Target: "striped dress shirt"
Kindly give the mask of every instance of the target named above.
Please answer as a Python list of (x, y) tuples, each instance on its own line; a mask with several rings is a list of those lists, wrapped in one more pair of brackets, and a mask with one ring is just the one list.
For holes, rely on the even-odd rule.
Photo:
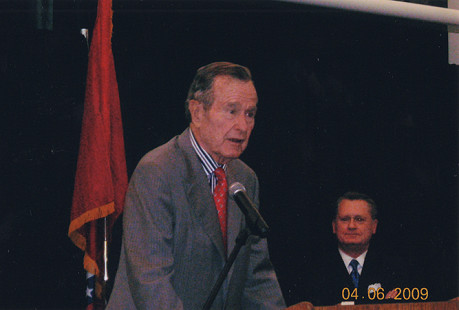
[(213, 193), (217, 182), (217, 179), (214, 172), (218, 167), (222, 167), (226, 174), (227, 170), (227, 164), (221, 165), (217, 164), (217, 163), (197, 142), (191, 129), (189, 129), (190, 133), (190, 137), (191, 143), (195, 151), (199, 158), (207, 177), (211, 188), (211, 192)]

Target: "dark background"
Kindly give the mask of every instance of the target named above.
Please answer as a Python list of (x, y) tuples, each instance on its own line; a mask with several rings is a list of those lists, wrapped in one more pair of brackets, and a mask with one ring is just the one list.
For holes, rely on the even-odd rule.
[[(409, 268), (412, 287), (428, 287), (431, 301), (458, 297), (457, 159), (458, 141), (458, 67), (448, 64), (447, 26), (437, 24), (268, 1), (233, 2), (225, 1), (132, 1), (114, 0), (114, 29), (112, 41), (124, 123), (126, 153), (129, 176), (143, 154), (186, 129), (183, 105), (187, 90), (197, 68), (213, 61), (226, 60), (248, 66), (252, 71), (259, 96), (259, 113), (249, 146), (242, 157), (258, 174), (261, 186), (262, 213), (272, 229), (269, 239), (271, 256), (287, 301), (302, 297), (291, 289), (297, 285), (295, 275), (318, 249), (332, 242), (330, 205), (347, 190), (361, 191), (373, 197), (380, 208), (380, 223), (374, 243), (389, 248), (390, 254), (400, 256)], [(0, 308), (55, 309), (83, 308), (84, 304), (85, 276), (82, 265), (83, 253), (73, 245), (67, 236), (82, 114), (88, 50), (79, 31), (84, 27), (92, 29), (95, 18), (96, 1), (55, 1), (52, 28), (37, 24), (35, 1), (0, 1), (0, 158), (1, 162), (0, 273)], [(120, 220), (115, 228), (110, 264), (113, 279), (119, 254)]]

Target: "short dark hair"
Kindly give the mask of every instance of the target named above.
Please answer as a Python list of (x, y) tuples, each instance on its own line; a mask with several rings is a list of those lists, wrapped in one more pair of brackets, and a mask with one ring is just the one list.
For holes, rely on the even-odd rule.
[(209, 108), (214, 99), (212, 90), (213, 82), (217, 76), (228, 76), (243, 81), (252, 81), (252, 76), (250, 70), (246, 67), (228, 62), (214, 62), (198, 69), (189, 89), (185, 105), (185, 112), (187, 117), (191, 122), (191, 117), (189, 109), (189, 104), (190, 100), (196, 100), (203, 103), (205, 108)]
[(367, 195), (362, 193), (354, 192), (347, 192), (337, 199), (335, 206), (335, 214), (334, 219), (336, 219), (338, 213), (338, 209), (340, 204), (343, 200), (362, 200), (366, 202), (370, 208), (370, 212), (372, 219), (376, 219), (378, 211), (377, 210), (377, 206), (373, 199), (371, 198)]

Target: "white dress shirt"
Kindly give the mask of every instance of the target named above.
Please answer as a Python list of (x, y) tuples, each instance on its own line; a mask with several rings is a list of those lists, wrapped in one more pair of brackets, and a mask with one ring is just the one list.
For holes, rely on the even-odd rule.
[(352, 267), (350, 264), (350, 263), (353, 259), (357, 260), (359, 264), (357, 268), (358, 270), (359, 275), (361, 275), (367, 251), (366, 251), (359, 256), (360, 257), (354, 258), (352, 257), (343, 252), (341, 249), (338, 249), (343, 261), (346, 268), (347, 268), (349, 275), (352, 271)]

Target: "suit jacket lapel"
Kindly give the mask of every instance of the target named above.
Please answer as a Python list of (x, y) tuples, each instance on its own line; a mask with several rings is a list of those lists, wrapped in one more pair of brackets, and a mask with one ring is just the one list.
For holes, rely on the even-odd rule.
[(187, 196), (189, 199), (192, 210), (198, 220), (201, 224), (205, 232), (215, 245), (218, 251), (223, 258), (225, 258), (225, 253), (222, 239), (222, 235), (216, 210), (213, 198), (207, 178), (200, 162), (190, 142), (189, 129), (187, 129), (179, 138), (178, 142), (180, 147), (183, 151), (186, 164), (187, 174), (185, 178), (185, 181), (188, 186), (187, 191)]
[[(228, 193), (228, 200), (227, 204), (228, 216), (228, 227), (227, 231), (228, 243), (228, 257), (234, 248), (236, 244), (236, 239), (243, 228), (242, 226), (244, 222), (242, 219), (243, 215), (236, 203), (234, 199), (230, 197), (230, 193)], [(235, 171), (231, 162), (227, 166), (227, 182), (229, 187), (235, 182), (240, 181)], [(234, 269), (235, 268), (231, 268), (228, 273), (227, 278), (227, 283), (231, 281)], [(226, 286), (226, 290), (229, 286), (229, 284)]]
[(337, 266), (337, 271), (336, 275), (340, 277), (341, 277), (342, 280), (340, 286), (345, 286), (349, 288), (353, 288), (354, 286), (352, 280), (352, 278), (348, 271), (347, 267), (346, 267), (340, 254), (337, 248), (334, 248), (334, 252), (333, 256), (334, 261), (332, 266)]
[[(232, 197), (230, 197), (230, 193), (228, 193), (227, 209), (228, 211), (227, 233), (228, 241), (228, 255), (230, 254), (235, 245), (236, 239), (239, 233), (242, 228), (241, 226), (242, 222), (243, 222), (241, 218), (243, 215), (236, 203)], [(229, 188), (234, 182), (241, 181), (236, 179), (235, 173), (230, 162), (227, 169), (227, 182)]]

